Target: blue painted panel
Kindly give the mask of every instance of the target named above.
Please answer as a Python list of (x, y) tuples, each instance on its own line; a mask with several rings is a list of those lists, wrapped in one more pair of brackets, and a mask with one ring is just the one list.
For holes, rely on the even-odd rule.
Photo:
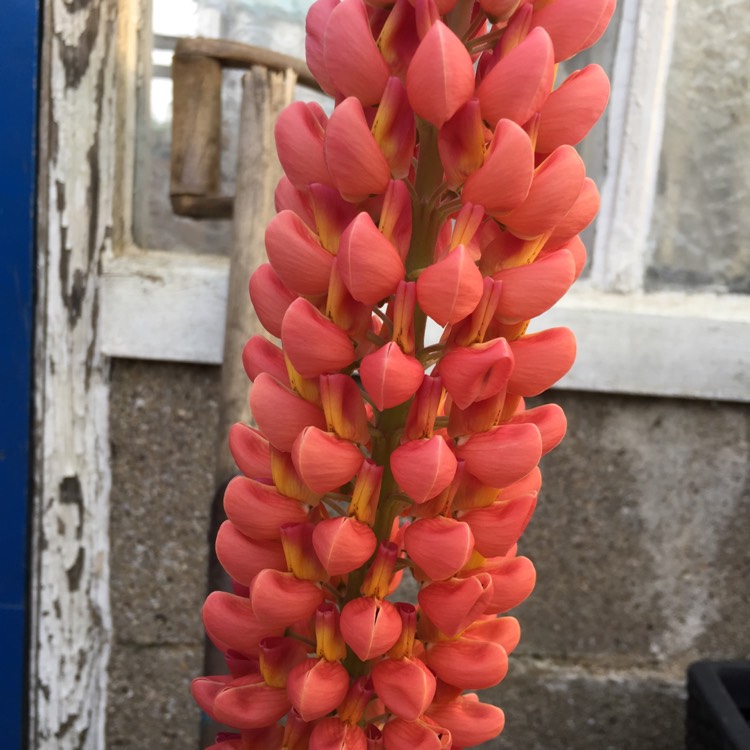
[(0, 505), (2, 509), (0, 528), (0, 641), (4, 645), (0, 652), (0, 707), (0, 733), (2, 747), (21, 748), (25, 713), (26, 613), (28, 514), (30, 495), (32, 353), (33, 335), (33, 298), (36, 119), (39, 27), (39, 0), (3, 0), (3, 21), (0, 25), (0, 79), (3, 91), (0, 107)]

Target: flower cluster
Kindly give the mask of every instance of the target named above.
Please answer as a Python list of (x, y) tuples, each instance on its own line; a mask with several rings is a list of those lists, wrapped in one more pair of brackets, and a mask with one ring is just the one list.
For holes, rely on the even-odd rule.
[[(285, 173), (275, 192), (277, 213), (265, 233), (268, 260), (250, 280), (250, 294), (261, 323), (282, 345), (258, 335), (247, 343), (242, 359), (251, 382), (250, 404), (257, 429), (238, 423), (230, 433), (230, 448), (242, 475), (230, 482), (224, 501), (227, 518), (216, 539), (218, 558), (234, 582), (234, 593), (213, 592), (202, 610), (208, 636), (225, 654), (230, 674), (196, 679), (194, 698), (211, 717), (240, 731), (218, 737), (216, 748), (408, 749), (469, 748), (494, 737), (503, 729), (504, 712), (468, 692), (501, 682), (520, 635), (518, 622), (504, 614), (529, 596), (536, 580), (533, 564), (517, 553), (517, 541), (532, 516), (541, 482), (538, 460), (561, 441), (567, 425), (561, 408), (552, 404), (527, 409), (524, 399), (548, 389), (571, 367), (575, 354), (575, 337), (562, 327), (527, 335), (528, 321), (554, 305), (580, 273), (586, 257), (579, 235), (598, 211), (599, 195), (575, 148), (605, 108), (610, 86), (602, 69), (590, 64), (555, 87), (556, 65), (599, 39), (613, 13), (615, 0), (334, 0), (316, 0), (307, 17), (307, 61), (315, 77), (337, 103), (330, 118), (317, 104), (294, 103), (283, 112), (276, 126), (277, 151)], [(406, 571), (418, 584), (417, 605), (391, 601)], [(442, 330), (439, 340), (425, 341), (429, 326)]]

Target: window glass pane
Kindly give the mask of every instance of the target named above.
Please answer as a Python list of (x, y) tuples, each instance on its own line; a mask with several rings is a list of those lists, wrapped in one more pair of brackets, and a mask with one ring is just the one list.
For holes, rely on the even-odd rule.
[(707, 3), (703, 0), (682, 0), (677, 18), (666, 104), (666, 119), (660, 163), (660, 172), (650, 237), (651, 259), (647, 274), (647, 289), (692, 289), (725, 291), (745, 294), (750, 293), (750, 100), (747, 89), (750, 66), (750, 3)]

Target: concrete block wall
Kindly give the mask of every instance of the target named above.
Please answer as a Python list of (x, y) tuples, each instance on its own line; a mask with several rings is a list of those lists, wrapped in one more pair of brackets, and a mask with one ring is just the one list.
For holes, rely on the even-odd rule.
[[(509, 750), (661, 750), (683, 746), (684, 669), (694, 659), (750, 657), (750, 544), (750, 407), (745, 405), (560, 392), (549, 395), (567, 411), (570, 432), (562, 446), (544, 459), (544, 485), (537, 511), (520, 547), (537, 564), (538, 585), (530, 600), (516, 610), (524, 634), (505, 681), (488, 693), (507, 713), (507, 728), (499, 740), (485, 747)], [(113, 493), (112, 498), (112, 598), (115, 638), (110, 669), (108, 747), (134, 750), (145, 745), (181, 749), (198, 747), (198, 713), (187, 694), (188, 679), (201, 672), (203, 637), (198, 613), (205, 595), (206, 531), (211, 498), (218, 370), (211, 367), (119, 361), (113, 367), (112, 392)]]

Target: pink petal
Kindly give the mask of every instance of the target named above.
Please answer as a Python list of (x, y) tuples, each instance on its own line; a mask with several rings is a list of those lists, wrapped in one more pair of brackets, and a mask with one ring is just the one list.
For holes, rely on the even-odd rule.
[(299, 298), (290, 305), (283, 319), (281, 335), (284, 352), (296, 370), (305, 378), (312, 378), (328, 372), (334, 372), (347, 366), (354, 361), (355, 355), (353, 343), (348, 335), (316, 309), (310, 302), (303, 298)]
[(325, 92), (334, 97), (339, 93), (332, 81), (325, 63), (325, 31), (332, 12), (339, 4), (339, 0), (317, 0), (310, 7), (306, 17), (306, 25), (305, 47), (307, 64), (315, 78)]
[(472, 98), (453, 115), (440, 129), (438, 135), (438, 149), (449, 187), (455, 188), (463, 183), (470, 174), (481, 167), (484, 160), (484, 127), (478, 101)]
[(363, 661), (385, 654), (396, 642), (400, 636), (402, 625), (401, 618), (395, 606), (387, 600), (382, 601), (369, 597), (360, 597), (347, 603), (342, 609), (340, 624), (342, 635), (355, 654)]
[(375, 405), (380, 410), (393, 407), (406, 401), (414, 394), (422, 382), (424, 370), (420, 362), (413, 357), (405, 355), (394, 341), (389, 343), (363, 358), (360, 367), (360, 375), (363, 386)]
[(540, 432), (542, 440), (542, 449), (543, 455), (554, 449), (562, 440), (566, 432), (567, 422), (564, 412), (557, 404), (546, 404), (522, 412), (512, 418), (508, 423), (513, 424), (531, 423), (536, 425)]
[(415, 503), (421, 503), (437, 495), (450, 485), (455, 475), (457, 466), (456, 458), (442, 436), (436, 435), (428, 439), (408, 441), (394, 450), (390, 458), (390, 464), (394, 477), (401, 488)]
[(278, 156), (285, 173), (291, 182), (298, 188), (304, 188), (312, 182), (327, 184), (331, 181), (324, 155), (324, 127), (321, 123), (321, 116), (326, 117), (317, 103), (293, 102), (282, 111), (277, 120), (274, 131)]
[(584, 181), (579, 194), (574, 204), (565, 216), (556, 226), (548, 241), (552, 244), (564, 241), (580, 233), (590, 225), (598, 212), (600, 204), (600, 197), (597, 187), (593, 180), (587, 177)]
[(407, 0), (396, 0), (387, 17), (378, 39), (378, 46), (392, 73), (402, 79), (421, 40), (418, 32), (416, 15), (414, 5)]
[(511, 558), (499, 558), (486, 570), (492, 578), (494, 586), (492, 595), (488, 602), (486, 612), (490, 614), (503, 613), (519, 605), (532, 593), (536, 580), (536, 573), (533, 565), (529, 559), (524, 557), (513, 557)]
[(610, 85), (606, 74), (600, 66), (592, 64), (573, 73), (554, 91), (549, 95), (542, 108), (536, 143), (536, 151), (543, 154), (550, 153), (563, 144), (576, 145), (586, 136), (602, 114), (606, 107), (610, 91)]
[(508, 657), (504, 648), (499, 644), (486, 641), (461, 638), (457, 640), (436, 643), (427, 650), (424, 657), (427, 665), (441, 680), (464, 689), (484, 689), (496, 685), (505, 678), (508, 668)]
[(332, 434), (315, 427), (307, 427), (300, 434), (293, 445), (292, 456), (294, 465), (303, 481), (315, 492), (320, 494), (332, 491), (344, 485), (356, 475), (364, 459), (363, 455), (354, 443), (339, 438)]
[(508, 655), (514, 651), (520, 641), (521, 634), (519, 622), (516, 618), (509, 616), (498, 617), (492, 616), (486, 616), (481, 620), (477, 621), (462, 633), (462, 638), (488, 641), (500, 645)]
[(494, 738), (503, 731), (505, 720), (502, 710), (492, 705), (478, 702), (475, 695), (473, 700), (467, 696), (462, 696), (452, 702), (432, 705), (427, 711), (427, 715), (439, 725), (449, 730), (455, 747), (473, 747)]
[(269, 261), (283, 284), (291, 291), (304, 295), (314, 295), (326, 293), (334, 257), (320, 245), (318, 238), (303, 221), (293, 211), (285, 210), (275, 216), (267, 226), (265, 240)]
[(372, 127), (373, 136), (379, 145), (390, 167), (393, 177), (399, 179), (408, 177), (411, 168), (416, 140), (416, 131), (414, 115), (410, 107), (404, 86), (398, 78), (390, 77), (378, 107)]
[(368, 561), (375, 551), (377, 543), (374, 533), (369, 526), (351, 517), (338, 517), (321, 520), (316, 526), (313, 536), (313, 543), (317, 554), (329, 575), (333, 576), (346, 574), (358, 568)]
[(501, 425), (486, 432), (473, 435), (458, 444), (456, 451), (457, 456), (465, 461), (467, 470), (482, 482), (493, 487), (504, 487), (522, 478), (536, 466), (541, 456), (541, 437), (535, 425), (525, 424), (523, 425)]
[(383, 728), (384, 750), (402, 750), (406, 748), (410, 750), (447, 750), (452, 747), (451, 735), (447, 730), (421, 721), (408, 722), (395, 718), (388, 721)]
[(251, 587), (250, 598), (253, 610), (259, 622), (270, 628), (284, 628), (311, 616), (324, 598), (320, 587), (312, 582), (297, 579), (293, 574), (266, 568), (255, 576)]
[(265, 372), (283, 383), (288, 383), (288, 375), (283, 353), (280, 348), (261, 335), (255, 335), (250, 338), (243, 349), (242, 356), (243, 366), (248, 377), (253, 382), (258, 375)]
[(486, 572), (462, 579), (454, 578), (444, 581), (433, 582), (421, 589), (418, 595), (419, 605), (431, 622), (445, 635), (453, 637), (467, 627), (485, 611), (493, 593), (492, 578)]
[(501, 59), (484, 78), (478, 88), (477, 93), (483, 118), (492, 127), (501, 119), (506, 118), (522, 125), (535, 113), (539, 111), (550, 93), (554, 78), (554, 51), (549, 35), (542, 29), (534, 29), (521, 43)]
[(338, 662), (329, 662), (324, 659), (316, 659), (310, 658), (292, 668), (287, 681), (287, 691), (292, 704), (303, 720), (308, 722), (321, 718), (338, 707), (345, 697), (349, 688), (349, 676), (345, 668)]
[(471, 256), (463, 245), (459, 245), (441, 260), (427, 267), (420, 275), (416, 284), (417, 298), (422, 309), (441, 326), (458, 322), (471, 313), (480, 301), (483, 291), (483, 278)]
[(291, 210), (299, 216), (311, 229), (315, 230), (315, 222), (307, 189), (300, 190), (293, 185), (289, 178), (283, 175), (279, 181), (274, 192), (274, 204), (277, 214), (283, 210)]
[(202, 612), (203, 622), (207, 634), (214, 644), (222, 651), (235, 650), (246, 656), (257, 655), (260, 640), (267, 636), (283, 635), (283, 628), (271, 627), (260, 623), (254, 613), (249, 598), (218, 591), (210, 593), (204, 604)]
[(384, 197), (383, 205), (379, 221), (378, 228), (385, 238), (390, 241), (397, 250), (403, 261), (407, 256), (411, 240), (412, 228), (412, 211), (411, 198), (404, 180), (392, 180), (389, 185)]
[(319, 407), (299, 397), (268, 374), (262, 372), (256, 379), (250, 392), (250, 407), (254, 418), (264, 436), (279, 450), (290, 452), (297, 437), (304, 427), (312, 425), (324, 430), (326, 426), (324, 414)]
[(286, 570), (287, 566), (283, 549), (281, 543), (275, 540), (253, 540), (241, 533), (231, 522), (225, 521), (219, 529), (216, 539), (216, 552), (219, 562), (232, 579), (244, 585), (249, 586), (256, 575), (263, 569), (272, 568), (279, 570)]
[(245, 535), (256, 540), (279, 540), (279, 526), (286, 523), (300, 523), (308, 520), (308, 509), (299, 502), (278, 493), (274, 487), (243, 477), (234, 477), (228, 485), (224, 497), (224, 509), (230, 521)]
[(550, 34), (555, 50), (555, 62), (560, 62), (568, 59), (583, 50), (591, 46), (602, 36), (615, 10), (616, 0), (558, 0), (545, 4), (533, 14), (532, 27), (542, 26)]
[(442, 127), (473, 95), (474, 87), (474, 73), (471, 58), (463, 43), (442, 21), (436, 21), (422, 41), (412, 59), (407, 72), (406, 85), (410, 104), (415, 113), (438, 127)]
[(516, 542), (517, 542), (530, 520), (536, 505), (537, 493), (530, 493), (505, 501), (500, 501), (484, 508), (478, 508), (460, 516), (461, 520), (469, 525), (474, 535), (476, 550), (485, 557), (504, 556)]
[(484, 12), (488, 15), (493, 23), (508, 19), (519, 5), (521, 0), (480, 0), (480, 6)]
[(547, 157), (535, 171), (533, 180), (526, 200), (518, 207), (504, 215), (501, 219), (502, 223), (517, 236), (526, 239), (532, 239), (553, 228), (562, 221), (577, 199), (585, 180), (585, 167), (574, 147), (565, 145), (560, 147)]
[(286, 714), (290, 707), (290, 703), (283, 688), (277, 688), (266, 685), (259, 674), (251, 674), (233, 680), (216, 697), (214, 704), (214, 713), (219, 722), (228, 724), (239, 729), (251, 729), (262, 728), (273, 724)]
[(474, 538), (470, 527), (465, 522), (441, 516), (434, 518), (422, 518), (407, 526), (404, 536), (404, 546), (411, 560), (432, 580), (442, 580), (452, 577), (466, 564), (474, 549)]
[(191, 693), (193, 698), (198, 705), (206, 714), (215, 719), (213, 712), (213, 704), (216, 696), (232, 679), (232, 675), (218, 675), (214, 676), (199, 677), (192, 680), (190, 687)]
[(347, 288), (355, 299), (367, 305), (373, 305), (395, 292), (399, 282), (405, 277), (405, 267), (398, 251), (388, 239), (378, 230), (369, 214), (361, 211), (342, 234), (337, 261), (339, 270)]
[(534, 172), (534, 162), (532, 146), (528, 136), (520, 126), (510, 120), (500, 120), (497, 125), (489, 151), (483, 165), (466, 179), (462, 193), (462, 202), (482, 205), (491, 214), (501, 214), (521, 205), (528, 195)]
[(379, 102), (389, 76), (389, 69), (376, 44), (371, 31), (366, 7), (362, 0), (343, 0), (330, 15), (325, 32), (325, 43), (324, 54), (327, 72), (334, 86), (346, 97), (357, 97), (365, 107)]
[(508, 322), (529, 320), (548, 310), (568, 291), (575, 278), (575, 262), (570, 252), (563, 248), (541, 258), (530, 264), (502, 270), (493, 275), (494, 279), (502, 282), (502, 290), (496, 313), (498, 319)]
[(326, 161), (335, 186), (346, 200), (357, 203), (372, 194), (385, 193), (391, 177), (390, 168), (367, 123), (360, 101), (353, 97), (348, 97), (336, 107), (327, 126), (325, 140), (325, 151)]
[(244, 475), (254, 479), (267, 478), (271, 476), (270, 455), (269, 443), (262, 437), (258, 431), (242, 423), (236, 423), (230, 428), (228, 440), (230, 452), (239, 469)]
[(568, 328), (560, 327), (525, 336), (510, 343), (515, 359), (515, 365), (508, 387), (509, 392), (526, 397), (538, 395), (549, 388), (567, 373), (573, 365), (576, 353), (576, 344), (574, 335)]
[(357, 207), (343, 199), (335, 188), (314, 183), (309, 189), (311, 207), (314, 217), (316, 230), (323, 247), (331, 253), (335, 255), (338, 251), (341, 234), (357, 214)]
[(249, 287), (250, 296), (257, 316), (264, 328), (275, 337), (280, 337), (281, 331), (281, 322), (288, 306), (297, 298), (297, 294), (286, 287), (270, 264), (266, 263), (258, 267), (251, 277)]
[(503, 392), (509, 381), (513, 367), (513, 354), (506, 340), (501, 338), (468, 347), (459, 347), (449, 350), (440, 361), (438, 371), (455, 404), (463, 410), (474, 402), (489, 398)]
[(342, 374), (321, 375), (320, 382), (320, 389), (321, 401), (327, 425), (328, 432), (333, 432), (340, 438), (362, 444), (366, 444), (369, 440), (368, 420), (364, 402), (358, 385), (350, 376)]
[(345, 722), (336, 717), (323, 718), (316, 724), (310, 737), (309, 750), (368, 750), (369, 746), (365, 733), (358, 725)]
[(435, 693), (436, 683), (434, 675), (430, 672), (421, 660), (414, 658), (405, 658), (401, 659), (384, 659), (373, 666), (371, 675), (376, 692), (389, 711), (405, 721), (413, 721), (420, 717), (432, 701)]

